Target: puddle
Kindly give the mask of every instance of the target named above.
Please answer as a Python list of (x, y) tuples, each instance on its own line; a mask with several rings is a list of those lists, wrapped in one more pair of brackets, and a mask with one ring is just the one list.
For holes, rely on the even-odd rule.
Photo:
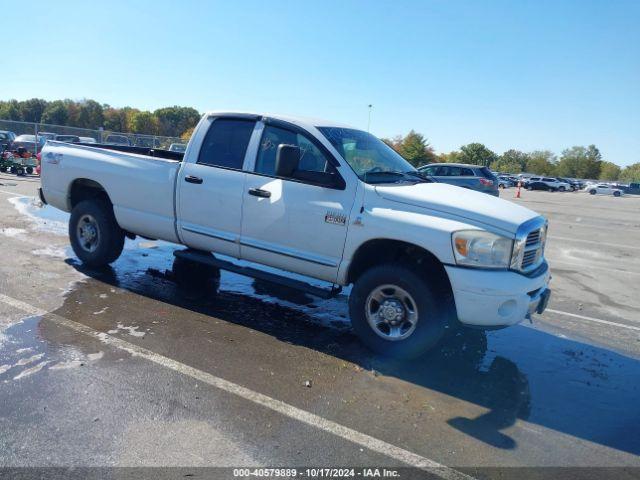
[(68, 233), (68, 224), (69, 214), (48, 205), (42, 205), (39, 200), (34, 197), (15, 197), (9, 198), (9, 202), (23, 215), (29, 218), (32, 222), (36, 230), (66, 236)]

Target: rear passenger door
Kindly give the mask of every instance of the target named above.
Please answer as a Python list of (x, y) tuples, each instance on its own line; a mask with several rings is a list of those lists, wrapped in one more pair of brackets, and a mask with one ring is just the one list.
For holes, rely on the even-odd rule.
[(244, 185), (246, 175), (243, 170), (247, 148), (255, 127), (255, 120), (247, 118), (220, 117), (206, 120), (210, 123), (209, 128), (199, 128), (199, 132), (206, 131), (202, 138), (195, 138), (190, 146), (178, 179), (177, 200), (178, 229), (183, 243), (193, 248), (238, 257)]

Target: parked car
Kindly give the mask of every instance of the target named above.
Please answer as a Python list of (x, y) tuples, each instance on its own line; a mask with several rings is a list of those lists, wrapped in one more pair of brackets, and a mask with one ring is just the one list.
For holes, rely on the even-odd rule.
[(7, 144), (10, 146), (13, 141), (15, 140), (16, 136), (16, 135), (13, 131), (0, 130), (0, 149), (1, 149), (3, 145)]
[(612, 195), (616, 197), (619, 197), (623, 195), (623, 190), (604, 183), (599, 183), (601, 184), (591, 185), (585, 188), (585, 191), (592, 195)]
[(556, 178), (559, 182), (566, 183), (569, 185), (569, 189), (572, 191), (576, 191), (580, 189), (580, 182), (576, 180), (569, 179), (561, 177), (556, 177)]
[(626, 186), (621, 188), (624, 192), (626, 194), (640, 195), (640, 183), (630, 183), (630, 184)]
[(46, 142), (46, 138), (38, 135), (38, 138), (34, 135), (25, 135), (18, 135), (13, 141), (11, 147), (12, 150), (16, 151), (20, 148), (23, 148), (27, 151), (34, 155), (39, 151), (40, 151)]
[(96, 139), (92, 137), (79, 137), (80, 143), (89, 143), (93, 144), (97, 143)]
[(561, 191), (562, 192), (570, 190), (571, 186), (566, 182), (562, 182), (555, 178), (549, 177), (530, 177), (525, 181), (524, 185), (526, 189), (533, 190)]
[(105, 144), (110, 145), (131, 146), (131, 143), (128, 137), (124, 135), (116, 135), (112, 134), (107, 136), (104, 142)]
[(169, 151), (171, 151), (183, 153), (186, 151), (186, 144), (176, 143), (172, 143), (169, 148)]
[(56, 135), (55, 140), (58, 141), (70, 143), (79, 143), (81, 142), (80, 137), (79, 137), (75, 135)]
[(516, 183), (518, 183), (508, 176), (507, 176), (502, 175), (498, 176), (498, 187), (501, 188), (508, 188), (516, 185)]
[(38, 132), (38, 135), (43, 137), (47, 140), (55, 140), (57, 135), (55, 133), (49, 132)]
[(419, 171), (432, 177), (438, 182), (445, 183), (497, 196), (499, 195), (498, 188), (498, 180), (487, 167), (477, 165), (473, 165), (452, 163), (434, 163), (419, 168)]
[[(373, 134), (330, 122), (269, 115), (211, 112), (201, 119), (184, 155), (157, 149), (153, 157), (110, 150), (110, 146), (88, 147), (57, 143), (47, 144), (42, 157), (41, 201), (71, 213), (69, 224), (70, 239), (74, 252), (83, 263), (96, 268), (116, 261), (123, 249), (125, 236), (143, 236), (185, 245), (189, 248), (173, 252), (178, 261), (174, 277), (193, 276), (194, 269), (184, 272), (187, 264), (228, 270), (329, 298), (341, 291), (337, 286), (353, 285), (348, 303), (353, 328), (365, 344), (380, 353), (413, 358), (437, 346), (449, 328), (465, 325), (491, 329), (515, 324), (546, 308), (550, 293), (548, 268), (544, 255), (547, 219), (523, 206), (474, 191), (431, 181)], [(314, 278), (327, 288), (292, 279), (288, 272)], [(269, 272), (252, 264), (268, 267)]]
[(135, 141), (135, 146), (149, 148), (159, 148), (161, 145), (160, 141), (156, 138), (152, 137), (137, 137)]

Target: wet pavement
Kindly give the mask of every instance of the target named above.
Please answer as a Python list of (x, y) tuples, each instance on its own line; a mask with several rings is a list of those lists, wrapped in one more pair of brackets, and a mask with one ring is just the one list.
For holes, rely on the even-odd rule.
[[(511, 466), (640, 466), (640, 319), (637, 314), (637, 242), (640, 223), (640, 200), (626, 199), (622, 207), (602, 201), (569, 218), (566, 210), (581, 208), (583, 197), (527, 191), (530, 206), (548, 214), (552, 225), (549, 255), (565, 265), (553, 269), (556, 292), (548, 311), (539, 321), (489, 333), (466, 329), (426, 357), (402, 363), (377, 356), (365, 349), (350, 332), (345, 295), (327, 301), (226, 272), (204, 286), (178, 284), (172, 272), (176, 245), (144, 240), (128, 241), (122, 257), (107, 270), (87, 270), (75, 259), (64, 236), (66, 216), (47, 207), (39, 209), (29, 197), (31, 185), (20, 184), (14, 189), (28, 197), (0, 196), (2, 250), (6, 252), (0, 271), (0, 293), (44, 310), (43, 315), (27, 316), (17, 307), (0, 302), (0, 462), (5, 466), (36, 465), (228, 465), (355, 465), (400, 466), (402, 462), (196, 380), (93, 337), (66, 328), (58, 319), (67, 319), (195, 369), (205, 372), (432, 460), (480, 477), (488, 474), (476, 467)], [(616, 238), (600, 238), (600, 225), (626, 224)], [(614, 243), (604, 261), (596, 257), (603, 249), (584, 240)], [(566, 251), (573, 249), (592, 253), (571, 257)], [(553, 234), (569, 241), (554, 247)], [(622, 211), (618, 219), (604, 210)]]

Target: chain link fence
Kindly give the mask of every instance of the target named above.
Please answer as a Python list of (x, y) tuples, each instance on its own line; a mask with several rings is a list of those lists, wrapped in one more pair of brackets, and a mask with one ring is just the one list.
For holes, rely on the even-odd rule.
[[(108, 143), (144, 147), (148, 148), (169, 149), (172, 144), (184, 144), (187, 142), (177, 137), (170, 137), (117, 132), (102, 129), (98, 130), (87, 129), (75, 127), (8, 120), (0, 120), (0, 132), (5, 131), (13, 132), (17, 135), (23, 135), (23, 134), (44, 136), (48, 140), (59, 140), (71, 142), (96, 143)], [(66, 136), (61, 138), (56, 138), (59, 136)]]

